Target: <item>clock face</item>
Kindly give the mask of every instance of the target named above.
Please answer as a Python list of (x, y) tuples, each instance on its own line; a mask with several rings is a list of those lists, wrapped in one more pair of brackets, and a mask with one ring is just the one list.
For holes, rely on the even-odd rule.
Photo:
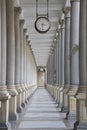
[(45, 33), (49, 30), (51, 25), (49, 19), (45, 17), (40, 17), (36, 19), (35, 24), (35, 29), (40, 33)]

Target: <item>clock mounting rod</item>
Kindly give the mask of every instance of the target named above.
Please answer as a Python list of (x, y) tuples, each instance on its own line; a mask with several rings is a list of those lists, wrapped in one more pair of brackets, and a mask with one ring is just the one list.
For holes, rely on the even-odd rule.
[(39, 14), (38, 11), (38, 0), (36, 0), (36, 18), (37, 20), (38, 16), (41, 16), (49, 18), (49, 0), (47, 0), (47, 14)]

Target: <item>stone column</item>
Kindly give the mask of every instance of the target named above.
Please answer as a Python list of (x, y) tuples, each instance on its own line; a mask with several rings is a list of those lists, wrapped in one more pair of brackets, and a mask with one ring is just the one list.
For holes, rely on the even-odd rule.
[(57, 59), (56, 57), (57, 63), (56, 62), (57, 71), (56, 69), (57, 73), (56, 71), (57, 75), (56, 74), (57, 81), (57, 97), (56, 102), (59, 103), (59, 99), (58, 94), (59, 86), (58, 88), (59, 84), (59, 32), (58, 30), (58, 34), (57, 45)]
[(59, 92), (61, 84), (61, 32), (59, 27), (58, 32), (58, 82), (57, 95), (57, 101), (59, 107), (60, 101), (60, 96)]
[(26, 77), (27, 89), (28, 93), (27, 91), (27, 100), (29, 101), (30, 94), (29, 93), (29, 45), (30, 41), (28, 40), (29, 36), (25, 37), (27, 38), (26, 51)]
[(63, 95), (64, 81), (64, 31), (65, 31), (64, 27), (65, 29), (64, 24), (64, 19), (60, 19), (59, 22), (59, 23), (61, 27), (60, 26), (61, 32), (61, 37), (60, 50), (60, 59), (61, 73), (60, 71), (61, 75), (61, 82), (59, 92), (60, 90), (59, 94), (60, 96), (60, 100), (59, 103), (60, 101), (59, 108), (60, 106), (62, 110), (63, 104)]
[(26, 98), (26, 93), (27, 89), (26, 82), (26, 36), (27, 30), (26, 27), (23, 31), (23, 58), (24, 56), (23, 61), (23, 75), (24, 73), (23, 78), (23, 82), (25, 89), (25, 97), (24, 102), (27, 103)]
[(6, 8), (7, 18), (6, 16), (7, 20), (7, 77), (6, 75), (7, 87), (9, 92), (11, 96), (9, 107), (10, 108), (9, 111), (10, 109), (9, 114), (9, 119), (12, 120), (16, 120), (17, 118), (16, 110), (17, 108), (16, 100), (17, 94), (18, 94), (16, 89), (15, 86), (15, 35), (14, 31), (15, 33), (14, 28), (14, 1), (12, 0), (7, 0), (6, 3)]
[(0, 21), (1, 19), (0, 25), (1, 23), (0, 32), (1, 32), (0, 35), (1, 35), (0, 38), (0, 50), (1, 48), (0, 55), (1, 59), (0, 66), (1, 71), (0, 74), (0, 99), (1, 103), (0, 114), (0, 130), (6, 129), (7, 130), (9, 126), (8, 125), (9, 105), (9, 100), (10, 96), (7, 90), (6, 81), (6, 43), (7, 45), (6, 40), (6, 0), (1, 0), (0, 3), (0, 7), (1, 5), (0, 10)]
[(23, 82), (24, 84), (23, 80), (23, 76), (24, 74), (23, 70), (24, 66), (23, 68), (24, 64), (24, 59), (23, 52), (24, 54), (23, 46), (24, 42), (23, 41), (23, 27), (25, 22), (24, 19), (21, 19), (20, 22), (20, 79), (21, 87), (23, 92), (22, 93), (22, 99), (21, 104), (24, 109), (25, 105), (25, 101), (24, 103), (25, 97), (25, 88)]
[(65, 7), (63, 8), (63, 12), (65, 15), (65, 44), (64, 49), (65, 47), (64, 52), (64, 83), (65, 81), (64, 85), (63, 94), (64, 92), (64, 97), (63, 110), (61, 110), (67, 113), (68, 113), (68, 108), (69, 108), (68, 104), (69, 106), (68, 101), (68, 95), (66, 94), (69, 88), (70, 84), (70, 7)]
[[(59, 32), (59, 44), (58, 42), (59, 46), (59, 51), (58, 49), (59, 53), (59, 79), (58, 92), (58, 106), (61, 107), (62, 107), (61, 98), (61, 93), (60, 95), (61, 91), (60, 93), (62, 85), (62, 38), (61, 40), (62, 36), (62, 35), (61, 31), (62, 33), (61, 29), (61, 25), (60, 25)], [(59, 25), (60, 23), (60, 22), (59, 20)]]
[(26, 57), (28, 56), (27, 47), (29, 50), (28, 41), (29, 36), (27, 35), (26, 34), (26, 38), (25, 49), (25, 56), (26, 54), (25, 59), (25, 70), (26, 68), (25, 73), (25, 77), (26, 89), (26, 104), (28, 100), (29, 101), (28, 99), (27, 101), (28, 97), (28, 90), (27, 77), (27, 70), (28, 72), (27, 67), (27, 62), (28, 58)]
[(57, 47), (57, 51), (56, 54), (57, 52), (56, 57), (56, 61), (57, 59), (56, 65), (57, 69), (56, 72), (57, 70), (56, 74), (57, 72), (56, 76), (57, 84), (58, 87), (59, 81), (58, 75), (59, 73), (58, 65), (59, 67), (59, 55), (58, 46), (59, 48), (58, 44), (58, 40), (57, 39), (57, 44), (56, 49)]
[(71, 24), (70, 39), (70, 52), (71, 50), (70, 55), (70, 85), (68, 93), (69, 97), (69, 114), (68, 119), (69, 117), (72, 126), (73, 128), (73, 123), (75, 122), (76, 118), (76, 99), (73, 97), (75, 96), (78, 89), (79, 81), (79, 49), (78, 51), (79, 45), (79, 11), (80, 1), (78, 0), (71, 0)]
[[(0, 1), (0, 78), (1, 78), (1, 0)], [(1, 80), (1, 79), (0, 79), (0, 80)]]
[(65, 32), (64, 19), (60, 19), (59, 22), (61, 26), (61, 70), (62, 68), (61, 73), (61, 87), (64, 87), (64, 32), (65, 34), (64, 30)]
[(55, 56), (56, 52), (55, 48), (54, 48), (53, 61), (53, 86), (55, 86), (56, 82), (56, 69), (55, 64), (56, 66), (55, 62), (56, 64), (56, 58), (55, 60), (56, 54)]
[(14, 8), (15, 16), (15, 82), (16, 88), (18, 92), (17, 101), (17, 112), (20, 113), (22, 112), (21, 103), (21, 95), (22, 91), (20, 83), (20, 28), (18, 27), (20, 27), (19, 23), (19, 19), (21, 11), (21, 8), (20, 7), (16, 7)]
[(58, 42), (59, 46), (59, 87), (61, 87), (62, 83), (62, 81), (61, 78), (62, 80), (61, 75), (61, 70), (62, 72), (61, 63), (61, 32), (59, 28), (59, 44)]
[(77, 101), (77, 110), (76, 114), (77, 120), (74, 126), (75, 126), (75, 129), (84, 129), (82, 130), (87, 129), (87, 109), (85, 105), (86, 97), (87, 78), (87, 61), (86, 63), (87, 55), (87, 36), (86, 38), (87, 34), (87, 22), (86, 24), (87, 20), (86, 21), (87, 13), (87, 0), (80, 0), (80, 29), (79, 33), (80, 31), (79, 42), (79, 86), (78, 91), (76, 95)]

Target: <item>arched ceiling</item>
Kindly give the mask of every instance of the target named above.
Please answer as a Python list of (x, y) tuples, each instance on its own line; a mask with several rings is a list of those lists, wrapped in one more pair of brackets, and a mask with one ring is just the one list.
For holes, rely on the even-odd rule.
[[(56, 30), (58, 27), (58, 21), (62, 16), (62, 9), (65, 5), (66, 4), (66, 0), (49, 0), (49, 19), (51, 23), (51, 27), (49, 31), (47, 33), (43, 34), (38, 33), (35, 29), (34, 26), (34, 25), (36, 18), (36, 0), (19, 0), (19, 4), (22, 8), (23, 12), (22, 11), (23, 15), (23, 16), (25, 20), (26, 26), (28, 29), (29, 37), (31, 42), (30, 42), (32, 50), (34, 54), (37, 66), (46, 66), (50, 52), (51, 45), (53, 44), (53, 40), (56, 32)], [(39, 6), (38, 8), (39, 12), (43, 14), (46, 10), (46, 4), (47, 0), (38, 0), (38, 6)]]

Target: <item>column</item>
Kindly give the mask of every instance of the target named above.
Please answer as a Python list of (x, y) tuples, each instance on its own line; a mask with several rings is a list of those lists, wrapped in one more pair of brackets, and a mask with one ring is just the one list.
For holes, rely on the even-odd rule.
[(60, 93), (59, 92), (61, 84), (61, 69), (62, 71), (61, 66), (61, 31), (59, 27), (58, 32), (58, 82), (57, 95), (57, 102), (59, 107), (60, 101)]
[(28, 61), (27, 54), (28, 56), (27, 52), (28, 54), (27, 49), (28, 48), (29, 50), (28, 41), (29, 36), (27, 35), (26, 34), (26, 38), (25, 41), (26, 39), (25, 48), (25, 81), (26, 85), (25, 83), (26, 87), (26, 104), (28, 100), (29, 102), (28, 95), (28, 87), (29, 87), (27, 83), (27, 59)]
[(56, 71), (57, 75), (56, 73), (57, 85), (57, 100), (56, 101), (58, 105), (59, 101), (58, 92), (59, 86), (58, 88), (59, 84), (59, 32), (57, 30), (58, 35), (57, 42), (57, 47), (56, 45), (57, 51), (57, 52), (56, 56), (57, 54), (56, 58), (57, 62), (56, 63), (57, 71), (56, 69), (57, 73)]
[(1, 48), (0, 52), (0, 56), (1, 58), (0, 67), (1, 71), (0, 72), (0, 99), (1, 103), (0, 114), (0, 130), (6, 129), (7, 130), (8, 128), (8, 119), (9, 115), (8, 117), (9, 111), (9, 100), (10, 96), (7, 90), (6, 81), (6, 43), (7, 45), (6, 40), (6, 0), (1, 0), (0, 3), (0, 22), (1, 20), (0, 25), (1, 23), (0, 32), (1, 32), (0, 35), (0, 50)]
[(23, 82), (25, 89), (25, 97), (24, 102), (27, 103), (26, 96), (27, 87), (26, 84), (26, 36), (27, 30), (28, 29), (24, 28), (23, 33), (23, 58), (24, 56), (23, 61)]
[(73, 123), (75, 122), (76, 118), (76, 98), (73, 96), (75, 96), (78, 89), (79, 81), (79, 49), (78, 51), (79, 45), (79, 13), (80, 1), (78, 0), (71, 0), (71, 24), (70, 39), (70, 52), (71, 50), (70, 54), (71, 52), (70, 57), (70, 85), (68, 94), (69, 96), (69, 115), (68, 117), (73, 128)]
[(65, 32), (64, 21), (65, 23), (64, 19), (60, 19), (59, 21), (61, 32), (61, 37), (60, 50), (60, 59), (61, 73), (60, 71), (61, 75), (61, 82), (59, 92), (60, 90), (59, 94), (60, 98), (60, 100), (59, 103), (60, 101), (59, 107), (61, 107), (61, 111), (62, 111), (63, 105), (63, 95), (64, 81), (64, 30)]
[[(1, 62), (1, 0), (0, 1), (0, 64)], [(0, 65), (0, 76), (1, 78), (1, 63)], [(0, 79), (0, 80), (1, 80), (2, 79)]]
[(80, 0), (80, 29), (79, 33), (80, 31), (79, 42), (79, 86), (78, 91), (76, 95), (77, 103), (77, 107), (76, 118), (77, 120), (74, 126), (76, 127), (74, 128), (78, 130), (81, 129), (87, 129), (87, 109), (85, 105), (86, 98), (86, 94), (87, 80), (87, 61), (86, 63), (87, 55), (87, 36), (86, 38), (87, 34), (87, 19), (86, 21), (87, 13), (87, 0)]
[(58, 42), (59, 46), (59, 51), (58, 49), (59, 53), (59, 87), (60, 87), (62, 83), (61, 80), (61, 69), (62, 71), (61, 66), (61, 32), (59, 28), (59, 44)]
[(25, 98), (25, 89), (23, 80), (23, 76), (24, 74), (23, 70), (24, 66), (23, 68), (24, 64), (24, 59), (23, 52), (24, 54), (23, 45), (24, 44), (23, 37), (23, 27), (25, 22), (24, 19), (21, 19), (20, 22), (20, 82), (22, 90), (22, 98), (21, 105), (24, 109), (25, 105), (25, 100), (24, 102)]
[(70, 7), (65, 7), (63, 8), (63, 12), (65, 15), (65, 39), (64, 54), (64, 80), (65, 84), (64, 82), (64, 87), (63, 91), (64, 95), (63, 110), (62, 111), (66, 112), (66, 117), (67, 119), (68, 109), (69, 108), (68, 105), (69, 105), (68, 102), (68, 97), (67, 92), (69, 88), (70, 84)]
[(61, 73), (61, 81), (62, 79), (61, 87), (64, 87), (64, 35), (65, 31), (64, 33), (65, 30), (64, 21), (65, 23), (64, 19), (61, 19), (59, 22), (61, 26), (61, 70), (62, 68)]
[[(55, 102), (56, 100), (56, 66), (55, 68), (56, 62), (56, 58), (55, 60), (56, 54), (56, 47), (54, 47), (53, 57), (52, 61), (53, 63), (53, 67), (51, 68), (53, 72), (52, 76), (53, 74), (53, 86), (54, 96)], [(55, 42), (54, 44), (56, 44)]]
[(19, 7), (15, 7), (14, 10), (15, 14), (14, 19), (15, 17), (15, 82), (16, 88), (18, 92), (17, 101), (17, 112), (20, 113), (22, 112), (21, 103), (21, 98), (22, 94), (21, 96), (22, 91), (20, 83), (20, 28), (18, 27), (20, 27), (19, 23), (19, 19), (21, 11), (21, 8)]
[(57, 52), (56, 57), (56, 61), (57, 59), (56, 66), (57, 68), (56, 72), (57, 70), (56, 74), (57, 72), (56, 76), (57, 76), (56, 78), (57, 82), (56, 80), (57, 84), (58, 87), (59, 82), (58, 77), (59, 71), (58, 67), (59, 69), (58, 65), (59, 67), (59, 55), (58, 46), (59, 48), (58, 44), (58, 40), (57, 39), (57, 44), (56, 49), (57, 47), (57, 51), (56, 54)]
[(7, 17), (6, 15), (7, 20), (6, 18), (7, 22), (7, 73), (6, 77), (7, 85), (8, 90), (11, 96), (9, 107), (9, 119), (12, 120), (16, 120), (17, 118), (16, 110), (17, 108), (16, 100), (17, 94), (18, 94), (16, 89), (15, 86), (15, 40), (14, 25), (14, 2), (13, 0), (9, 0), (7, 1), (6, 2), (6, 9)]
[(26, 46), (27, 52), (27, 58), (26, 63), (27, 61), (26, 65), (27, 65), (26, 77), (27, 83), (28, 93), (28, 97), (27, 98), (29, 102), (30, 93), (29, 88), (29, 59), (30, 61), (29, 54), (29, 42), (30, 44), (29, 40)]

